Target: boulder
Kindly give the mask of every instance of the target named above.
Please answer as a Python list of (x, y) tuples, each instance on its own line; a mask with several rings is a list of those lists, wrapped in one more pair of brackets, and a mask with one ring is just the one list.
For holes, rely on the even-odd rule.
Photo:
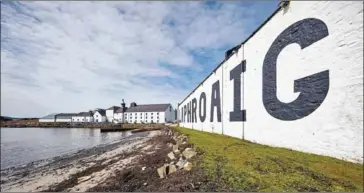
[(193, 157), (197, 154), (192, 148), (187, 148), (183, 151), (182, 155), (187, 159), (189, 159)]
[(183, 167), (185, 169), (183, 170), (190, 171), (191, 170), (193, 166), (192, 163), (188, 162), (186, 162)]
[(177, 169), (182, 169), (186, 163), (188, 161), (181, 159), (176, 163), (176, 166), (179, 168)]
[(174, 151), (172, 152), (179, 151), (178, 146), (179, 145), (173, 145), (172, 150)]
[(174, 154), (175, 153), (171, 152), (167, 155), (171, 160), (174, 160), (175, 158)]
[(177, 171), (177, 169), (175, 165), (169, 165), (168, 168), (168, 174), (167, 175), (171, 174)]
[(158, 167), (157, 171), (160, 178), (164, 178), (165, 176), (165, 172), (166, 174), (165, 170), (166, 170), (165, 166), (163, 166), (159, 168)]

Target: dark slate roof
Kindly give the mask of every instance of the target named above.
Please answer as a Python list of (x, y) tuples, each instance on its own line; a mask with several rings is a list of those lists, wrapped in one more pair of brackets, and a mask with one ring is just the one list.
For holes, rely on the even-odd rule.
[(120, 109), (122, 107), (115, 106), (113, 106), (107, 109), (108, 110), (112, 110), (116, 111)]
[(93, 113), (91, 112), (81, 112), (76, 115), (78, 116), (93, 116)]
[(56, 116), (75, 116), (78, 114), (76, 113), (61, 113), (59, 114), (54, 115)]
[(77, 116), (77, 113), (62, 113), (54, 115), (57, 117), (55, 118), (61, 118), (59, 117), (66, 118), (72, 118), (72, 116)]
[(51, 114), (50, 114), (39, 119), (54, 119), (57, 114), (55, 113)]
[(100, 116), (106, 116), (106, 110), (102, 109), (97, 109), (95, 112), (97, 111), (98, 112), (102, 115)]
[(117, 111), (116, 109), (116, 113), (122, 113), (126, 111), (127, 111), (128, 108), (126, 106), (124, 111), (124, 109), (120, 107)]
[(126, 112), (161, 112), (167, 110), (167, 109), (170, 104), (148, 104), (144, 105), (138, 105), (134, 107), (132, 107), (126, 110)]

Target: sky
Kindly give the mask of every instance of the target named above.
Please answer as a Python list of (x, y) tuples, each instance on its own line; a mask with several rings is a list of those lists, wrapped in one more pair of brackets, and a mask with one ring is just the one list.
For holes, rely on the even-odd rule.
[(93, 2), (78, 1), (70, 2), (53, 2), (40, 1), (36, 2), (1, 2), (1, 115), (16, 117), (41, 117), (51, 113), (74, 113), (99, 108), (108, 108), (112, 106), (119, 106), (123, 98), (128, 105), (132, 102), (140, 104), (171, 103), (174, 108), (222, 61), (227, 50), (239, 44), (253, 32), (277, 7), (277, 1), (239, 1), (216, 2), (210, 1), (164, 2), (160, 1), (144, 2), (125, 1)]

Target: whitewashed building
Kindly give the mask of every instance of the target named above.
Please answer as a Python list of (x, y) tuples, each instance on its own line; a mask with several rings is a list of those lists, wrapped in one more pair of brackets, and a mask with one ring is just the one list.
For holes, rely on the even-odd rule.
[(106, 122), (107, 118), (106, 120), (106, 111), (103, 109), (97, 109), (93, 115), (94, 122)]
[(56, 114), (54, 113), (52, 114), (50, 114), (39, 119), (39, 122), (55, 122), (55, 118)]
[(138, 105), (134, 102), (129, 106), (131, 107), (127, 108), (123, 114), (124, 118), (123, 122), (126, 123), (166, 123), (173, 122), (175, 117), (174, 114), (174, 109), (173, 109), (171, 104), (152, 104)]
[(122, 107), (114, 106), (113, 106), (109, 108), (106, 110), (106, 121), (109, 122), (115, 122), (114, 120), (116, 119), (115, 115), (116, 116), (117, 109), (118, 110)]
[(61, 113), (56, 115), (55, 116), (55, 122), (72, 122), (72, 117), (78, 115), (74, 113)]
[(72, 116), (72, 122), (93, 122), (94, 118), (93, 117), (93, 112), (82, 112), (80, 113), (79, 113), (74, 116)]
[(124, 123), (124, 114), (126, 110), (127, 109), (125, 104), (124, 101), (124, 99), (122, 103), (121, 102), (121, 106), (114, 114), (114, 122), (120, 123)]

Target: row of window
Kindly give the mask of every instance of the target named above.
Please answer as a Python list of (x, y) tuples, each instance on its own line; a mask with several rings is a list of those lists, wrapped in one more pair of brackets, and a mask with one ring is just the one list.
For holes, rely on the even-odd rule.
[[(125, 113), (125, 116), (129, 115), (132, 116), (134, 114), (135, 116), (139, 113), (129, 113)], [(159, 112), (155, 113), (158, 115), (159, 115)], [(138, 114), (142, 115), (144, 113), (140, 113)], [(145, 113), (145, 115), (148, 115), (148, 113)], [(150, 114), (153, 115), (153, 112)]]
[[(128, 119), (127, 115), (126, 117), (125, 115), (125, 119)], [(133, 117), (129, 117), (131, 118), (129, 119), (133, 119), (134, 118)], [(148, 117), (145, 117), (145, 119), (148, 119)], [(159, 116), (157, 118), (159, 121)], [(135, 119), (137, 119), (137, 117), (134, 117)], [(141, 116), (140, 119), (143, 119)], [(150, 118), (153, 119), (153, 117)]]

